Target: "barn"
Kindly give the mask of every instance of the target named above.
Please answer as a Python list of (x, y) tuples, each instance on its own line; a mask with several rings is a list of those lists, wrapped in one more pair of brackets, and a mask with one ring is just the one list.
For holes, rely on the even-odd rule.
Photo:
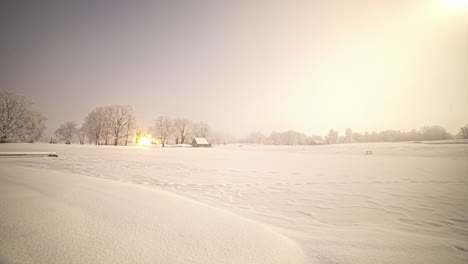
[(211, 147), (211, 145), (207, 140), (206, 138), (194, 138), (192, 142), (192, 147)]

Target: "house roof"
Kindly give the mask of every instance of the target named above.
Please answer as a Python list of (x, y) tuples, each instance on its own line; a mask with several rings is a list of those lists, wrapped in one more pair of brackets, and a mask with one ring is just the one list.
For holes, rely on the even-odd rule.
[(200, 144), (202, 145), (205, 144), (209, 144), (206, 138), (194, 138), (194, 140), (197, 144), (201, 145)]

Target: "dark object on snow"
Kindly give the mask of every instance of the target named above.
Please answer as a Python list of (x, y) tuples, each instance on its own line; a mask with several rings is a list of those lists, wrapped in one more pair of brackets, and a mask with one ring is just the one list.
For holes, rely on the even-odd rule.
[(0, 152), (0, 157), (22, 157), (41, 156), (45, 156), (54, 157), (58, 157), (58, 154), (55, 152)]

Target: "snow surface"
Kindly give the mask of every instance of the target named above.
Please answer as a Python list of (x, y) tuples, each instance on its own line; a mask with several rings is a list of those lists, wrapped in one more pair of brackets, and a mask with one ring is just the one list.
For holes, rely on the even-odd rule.
[[(159, 258), (162, 263), (196, 262), (203, 263), (302, 263), (305, 256), (305, 263), (468, 263), (468, 144), (453, 144), (376, 143), (323, 146), (263, 146), (233, 145), (210, 148), (169, 148), (90, 146), (35, 144), (0, 144), (0, 151), (53, 151), (59, 153), (59, 158), (0, 158), (0, 262), (25, 256), (37, 239), (44, 242), (27, 256), (40, 255), (42, 259), (60, 259), (55, 246), (62, 245), (63, 249), (74, 248), (68, 257), (82, 260), (114, 254), (113, 263), (122, 258), (122, 264), (135, 257), (139, 263)], [(75, 245), (82, 245), (87, 238), (95, 242), (77, 251)], [(92, 235), (99, 230), (103, 232), (97, 239)], [(48, 208), (59, 215), (46, 214)], [(204, 225), (216, 227), (206, 231)], [(369, 149), (374, 155), (363, 155)], [(57, 225), (62, 231), (53, 230)], [(75, 230), (76, 222), (81, 229)]]

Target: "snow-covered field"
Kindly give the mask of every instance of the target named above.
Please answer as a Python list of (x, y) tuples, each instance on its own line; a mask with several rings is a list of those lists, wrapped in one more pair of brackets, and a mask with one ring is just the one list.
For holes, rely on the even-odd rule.
[[(233, 145), (202, 149), (189, 148), (120, 147), (36, 144), (1, 144), (0, 151), (56, 151), (60, 157), (0, 158), (0, 264), (29, 252), (41, 257), (44, 264), (49, 256), (53, 260), (61, 259), (60, 253), (53, 254), (54, 241), (66, 236), (64, 250), (74, 248), (71, 258), (86, 264), (92, 256), (115, 255), (108, 263), (135, 259), (142, 263), (157, 260), (164, 263), (468, 263), (468, 144), (375, 143), (320, 146), (248, 146)], [(65, 222), (57, 223), (56, 215), (45, 213), (47, 208), (67, 215)], [(76, 252), (76, 246), (84, 243), (84, 232), (93, 243)], [(113, 245), (126, 250), (103, 253), (101, 249), (113, 249), (100, 243)], [(62, 231), (48, 231), (50, 221)], [(93, 235), (96, 230), (101, 230), (101, 240), (97, 240)], [(65, 206), (78, 209), (63, 212)], [(373, 151), (373, 155), (363, 155), (368, 150)], [(44, 208), (40, 213), (33, 208)]]

